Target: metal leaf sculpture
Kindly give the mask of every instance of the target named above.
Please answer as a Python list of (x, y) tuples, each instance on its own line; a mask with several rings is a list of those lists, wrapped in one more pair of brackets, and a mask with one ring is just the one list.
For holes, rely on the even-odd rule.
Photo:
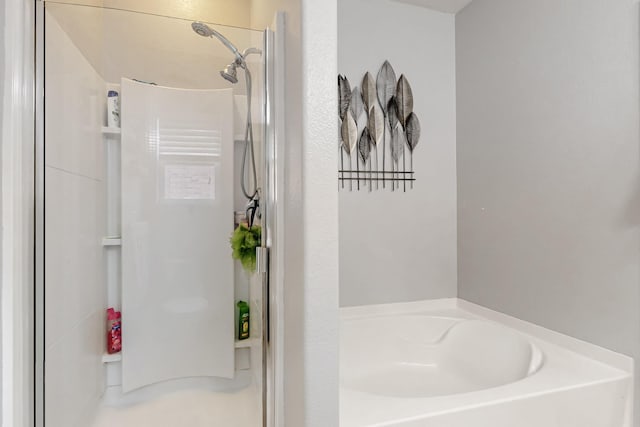
[[(384, 189), (386, 180), (391, 181), (391, 190), (399, 189), (401, 180), (406, 192), (407, 182), (413, 187), (414, 176), (413, 167), (413, 153), (420, 139), (421, 133), (420, 121), (413, 111), (414, 103), (411, 85), (403, 73), (397, 80), (395, 72), (389, 61), (385, 60), (379, 70), (374, 80), (372, 73), (366, 72), (362, 79), (360, 89), (356, 85), (352, 90), (346, 75), (338, 75), (338, 85), (340, 128), (340, 178), (342, 189), (345, 185), (343, 181), (348, 180), (350, 189), (355, 186), (359, 189), (363, 172), (363, 185), (371, 191), (375, 180), (377, 189), (380, 180)], [(367, 115), (363, 131), (359, 133), (359, 123), (365, 111)], [(378, 168), (379, 145), (382, 145), (382, 159), (381, 172)], [(389, 153), (392, 157), (388, 164), (385, 159), (389, 140)], [(347, 154), (349, 166), (345, 168), (343, 155)], [(410, 171), (406, 166), (406, 156), (410, 156)], [(375, 171), (373, 171), (374, 155), (375, 150)], [(356, 165), (351, 166), (355, 156)], [(363, 163), (362, 169), (359, 162)]]
[(359, 89), (356, 85), (353, 89), (351, 93), (351, 98), (349, 106), (351, 112), (357, 123), (359, 117), (361, 116), (364, 110), (364, 107), (361, 94)]
[[(343, 189), (344, 187), (344, 156), (343, 143), (341, 134), (340, 134), (338, 138), (339, 142), (339, 147), (338, 149), (340, 153), (340, 167), (339, 171), (340, 175), (340, 184)], [(338, 117), (338, 121), (340, 132), (341, 133), (341, 132), (342, 126), (342, 122)], [(339, 78), (340, 80), (340, 75)]]
[(411, 184), (411, 188), (413, 188), (413, 152), (418, 143), (420, 136), (421, 129), (419, 121), (415, 113), (411, 113), (406, 121), (405, 131), (407, 139), (407, 144), (409, 148), (410, 154), (410, 158)]
[[(369, 130), (365, 127), (360, 137), (358, 145), (358, 150), (363, 163), (364, 170), (366, 171), (367, 162), (369, 164), (369, 171), (371, 171), (371, 163), (369, 162), (371, 151), (371, 140)], [(371, 176), (371, 172), (369, 172), (369, 191), (371, 191), (372, 183)], [(366, 174), (365, 176), (365, 184), (366, 182)]]
[(391, 130), (393, 132), (397, 125), (398, 121), (398, 109), (395, 97), (391, 97), (388, 103), (387, 108), (387, 116)]
[(385, 61), (379, 70), (376, 81), (377, 93), (378, 99), (386, 115), (389, 101), (396, 93), (396, 75), (392, 67), (388, 61)]
[(391, 143), (391, 155), (394, 161), (398, 162), (404, 151), (404, 146), (406, 143), (406, 139), (404, 133), (401, 128), (402, 127), (397, 126), (392, 132)]
[(343, 91), (343, 76), (340, 74), (338, 74), (338, 116), (342, 121), (343, 117), (342, 109)]
[(381, 110), (378, 105), (373, 105), (369, 111), (368, 122), (368, 127), (372, 143), (376, 145), (382, 141), (384, 137), (384, 117)]
[(407, 142), (410, 153), (414, 150), (419, 141), (421, 128), (420, 127), (420, 123), (417, 117), (414, 113), (410, 113), (406, 121), (405, 129)]
[[(404, 151), (404, 147), (406, 140), (404, 133), (401, 126), (397, 126), (392, 130), (391, 137), (391, 142), (390, 149), (392, 158), (394, 162), (394, 171), (399, 171), (399, 167), (398, 163), (401, 157), (404, 159), (403, 155)], [(392, 189), (395, 187), (399, 187), (397, 178), (394, 172), (394, 180), (392, 183)], [(404, 177), (404, 173), (402, 176)]]
[(399, 80), (398, 80), (395, 97), (398, 111), (398, 118), (400, 122), (404, 127), (406, 123), (406, 120), (413, 110), (413, 97), (411, 88), (408, 81), (404, 75), (401, 75)]
[[(378, 166), (379, 162), (378, 158), (378, 146), (382, 143), (384, 151), (384, 142), (385, 120), (381, 109), (376, 101), (369, 111), (368, 116), (368, 128), (372, 145), (374, 145), (376, 150), (375, 155), (376, 171), (378, 171)], [(379, 188), (379, 181), (376, 179), (376, 188)]]
[(357, 125), (353, 117), (350, 113), (347, 113), (342, 123), (341, 130), (341, 135), (343, 143), (343, 147), (349, 156), (353, 152), (356, 146), (358, 133)]
[(345, 76), (339, 75), (338, 78), (339, 111), (340, 119), (344, 120), (346, 113), (348, 109), (351, 98), (351, 90), (349, 82)]
[(370, 111), (372, 107), (376, 104), (377, 100), (376, 86), (373, 77), (368, 71), (363, 78), (361, 86), (362, 98), (366, 107), (367, 111)]
[(362, 133), (359, 140), (358, 145), (358, 151), (363, 162), (366, 164), (370, 156), (371, 150), (371, 141), (370, 134), (368, 128), (365, 128)]

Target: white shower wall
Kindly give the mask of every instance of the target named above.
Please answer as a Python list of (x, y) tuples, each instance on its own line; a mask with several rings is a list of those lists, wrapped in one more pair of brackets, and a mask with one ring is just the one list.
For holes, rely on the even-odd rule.
[(81, 54), (54, 19), (47, 19), (46, 34), (46, 95), (48, 101), (46, 107), (45, 175), (47, 196), (45, 202), (46, 217), (45, 222), (45, 301), (47, 308), (45, 315), (46, 356), (45, 373), (45, 394), (47, 425), (54, 427), (86, 427), (102, 395), (104, 376), (101, 358), (104, 348), (104, 311), (106, 304), (105, 275), (101, 239), (105, 231), (103, 142), (100, 130), (104, 113), (103, 103), (105, 84), (97, 72)]
[[(351, 87), (360, 86), (363, 75), (368, 70), (375, 78), (384, 59), (389, 60), (398, 76), (405, 74), (413, 89), (414, 109), (422, 124), (422, 136), (413, 156), (416, 181), (413, 190), (390, 192), (389, 187), (372, 192), (339, 190), (340, 263), (340, 306), (346, 306), (407, 301), (457, 296), (456, 242), (456, 184), (455, 37), (454, 16), (415, 6), (380, 0), (341, 0), (338, 4), (339, 43), (338, 48), (338, 71), (349, 79)], [(337, 148), (338, 141), (326, 141)]]
[[(102, 358), (105, 348), (105, 309), (110, 305), (120, 308), (119, 278), (106, 283), (107, 277), (119, 277), (119, 267), (106, 273), (107, 257), (119, 257), (119, 248), (101, 246), (102, 237), (119, 235), (119, 219), (112, 216), (107, 220), (105, 165), (119, 158), (119, 148), (107, 159), (106, 146), (119, 147), (119, 136), (105, 137), (100, 130), (106, 121), (105, 102), (106, 91), (112, 86), (105, 78), (104, 62), (109, 62), (113, 74), (114, 63), (121, 62), (121, 74), (148, 80), (146, 72), (151, 67), (143, 62), (150, 57), (156, 62), (170, 53), (162, 43), (145, 51), (145, 58), (131, 54), (143, 41), (113, 57), (119, 41), (102, 31), (107, 23), (122, 17), (123, 12), (104, 11), (51, 3), (47, 6), (46, 63), (46, 242), (46, 420), (53, 427), (87, 427), (105, 390), (105, 370)], [(177, 58), (164, 68), (162, 82), (177, 87), (196, 85), (200, 87), (217, 87), (234, 88), (237, 126), (233, 137), (242, 133), (246, 106), (243, 80), (237, 85), (226, 84), (215, 69), (232, 58), (229, 52), (212, 41), (196, 36), (184, 20), (178, 23), (160, 17), (161, 27), (168, 30), (167, 37), (172, 38), (177, 31), (190, 52), (189, 56), (201, 61), (189, 70)], [(235, 298), (250, 301), (252, 305), (252, 336), (258, 339), (260, 330), (260, 284), (255, 282), (250, 288), (248, 278), (236, 262)], [(257, 146), (262, 139), (262, 100), (263, 82), (260, 56), (252, 55), (250, 65), (253, 75), (254, 131)], [(235, 349), (235, 365), (238, 370), (251, 369), (257, 383), (260, 379), (261, 353), (257, 347)], [(229, 35), (233, 40), (236, 35), (242, 47), (262, 47), (262, 32), (233, 29)], [(111, 386), (120, 384), (119, 363), (111, 363), (107, 380)], [(239, 170), (243, 144), (234, 142), (235, 169)], [(236, 198), (234, 208), (241, 211), (246, 206), (243, 198)], [(127, 20), (140, 21), (144, 18), (125, 16)], [(86, 32), (88, 26), (95, 29), (94, 33)], [(112, 222), (110, 230), (105, 229), (108, 222)], [(255, 152), (259, 159), (261, 152), (258, 148)], [(87, 49), (95, 49), (89, 55)]]

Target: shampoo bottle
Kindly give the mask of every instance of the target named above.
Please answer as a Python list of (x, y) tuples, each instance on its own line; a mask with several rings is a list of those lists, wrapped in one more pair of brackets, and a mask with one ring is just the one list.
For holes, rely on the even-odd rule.
[(119, 128), (120, 126), (119, 96), (118, 92), (113, 90), (109, 90), (107, 100), (107, 123), (108, 127), (113, 128)]
[(121, 313), (117, 311), (110, 307), (107, 311), (107, 353), (112, 354), (120, 352), (122, 348), (121, 329)]
[(250, 319), (249, 306), (245, 301), (240, 301), (237, 303), (238, 313), (238, 340), (248, 339), (250, 335), (249, 328), (250, 330)]

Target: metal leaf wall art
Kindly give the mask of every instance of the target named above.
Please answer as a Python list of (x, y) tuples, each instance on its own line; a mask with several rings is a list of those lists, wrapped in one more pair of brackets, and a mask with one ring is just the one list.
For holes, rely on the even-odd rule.
[[(348, 156), (349, 160), (349, 169), (352, 170), (352, 153), (354, 153), (357, 142), (358, 131), (356, 122), (348, 108), (341, 126), (341, 133), (342, 147)], [(353, 186), (351, 180), (350, 182), (350, 190)], [(356, 163), (358, 160), (356, 156)]]
[[(369, 170), (371, 170), (371, 166), (369, 160), (370, 160), (371, 144), (369, 130), (365, 127), (360, 137), (358, 145), (358, 150), (361, 158), (364, 165), (365, 170), (368, 163), (369, 163)], [(369, 191), (371, 191), (371, 178), (369, 175)]]
[(377, 95), (380, 103), (385, 113), (387, 112), (387, 106), (390, 100), (396, 94), (396, 76), (392, 67), (388, 61), (385, 61), (378, 73), (376, 82), (377, 88)]
[(398, 123), (398, 109), (395, 97), (391, 97), (391, 98), (388, 103), (387, 112), (387, 116), (389, 124), (390, 127), (392, 131), (395, 129)]
[(376, 85), (371, 74), (368, 71), (363, 78), (361, 86), (362, 90), (362, 98), (366, 107), (368, 112), (377, 102), (377, 98)]
[[(385, 125), (384, 118), (382, 111), (378, 105), (373, 104), (368, 112), (368, 117), (367, 126), (372, 144), (375, 145), (376, 172), (378, 169), (378, 147), (382, 142), (384, 138)], [(379, 189), (379, 181), (376, 179), (376, 189)]]
[(398, 82), (395, 96), (398, 116), (399, 120), (403, 126), (406, 126), (406, 120), (408, 116), (412, 113), (413, 109), (413, 97), (411, 87), (408, 81), (403, 74), (400, 78)]
[(338, 80), (339, 112), (340, 120), (344, 120), (345, 115), (347, 110), (348, 110), (351, 97), (351, 89), (348, 81), (345, 76), (339, 75)]
[[(398, 80), (395, 72), (389, 61), (384, 61), (374, 81), (372, 74), (367, 71), (363, 76), (360, 88), (356, 86), (352, 89), (346, 76), (338, 75), (339, 112), (341, 135), (339, 147), (341, 159), (339, 174), (339, 188), (345, 188), (345, 181), (349, 181), (349, 189), (353, 190), (354, 184), (359, 191), (362, 183), (370, 191), (380, 188), (380, 180), (384, 190), (390, 182), (389, 188), (393, 191), (400, 188), (400, 182), (405, 192), (409, 181), (411, 190), (416, 177), (413, 168), (413, 154), (420, 138), (421, 130), (420, 122), (414, 110), (414, 102), (413, 91), (407, 78), (403, 73)], [(349, 169), (344, 168), (344, 154), (348, 157)], [(407, 151), (409, 156), (409, 170), (406, 169), (406, 155)], [(356, 164), (355, 171), (352, 165), (354, 156)], [(366, 119), (359, 120), (366, 112)], [(378, 156), (382, 152), (381, 163)]]
[(345, 119), (342, 124), (341, 133), (344, 148), (347, 154), (353, 153), (357, 142), (357, 125), (353, 117), (350, 113), (345, 115)]
[(356, 122), (362, 114), (364, 110), (364, 106), (359, 88), (357, 86), (352, 89), (351, 96), (349, 108)]
[[(413, 152), (419, 140), (420, 136), (420, 124), (418, 118), (412, 111), (409, 115), (406, 121), (405, 130), (407, 139), (407, 143), (410, 153), (410, 170), (413, 171)], [(411, 181), (411, 188), (413, 188), (413, 181)]]

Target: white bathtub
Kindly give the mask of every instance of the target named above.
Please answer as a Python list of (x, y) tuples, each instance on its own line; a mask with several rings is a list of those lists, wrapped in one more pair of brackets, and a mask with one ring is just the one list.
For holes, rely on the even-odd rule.
[(341, 327), (340, 384), (340, 427), (390, 426), (423, 427), (630, 427), (632, 392), (631, 359), (459, 300), (439, 300), (415, 303), (360, 307), (342, 309)]

